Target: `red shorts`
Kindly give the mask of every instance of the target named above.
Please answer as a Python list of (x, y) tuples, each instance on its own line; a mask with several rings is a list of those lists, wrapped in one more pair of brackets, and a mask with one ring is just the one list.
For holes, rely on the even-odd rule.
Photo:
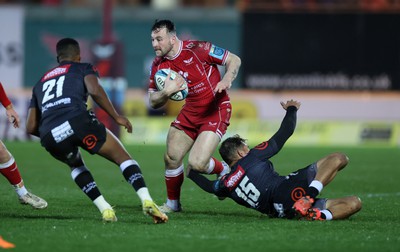
[(211, 113), (207, 110), (207, 114), (192, 113), (182, 110), (177, 117), (170, 125), (184, 131), (188, 136), (195, 140), (201, 132), (206, 131), (211, 131), (217, 134), (221, 138), (222, 138), (230, 124), (230, 121), (232, 109), (231, 105), (229, 101), (222, 103), (218, 106)]

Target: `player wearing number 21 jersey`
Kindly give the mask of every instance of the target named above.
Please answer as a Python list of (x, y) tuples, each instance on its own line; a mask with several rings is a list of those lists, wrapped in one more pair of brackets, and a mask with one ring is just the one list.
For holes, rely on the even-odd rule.
[(152, 199), (147, 188), (138, 163), (130, 155), (117, 137), (102, 124), (96, 117), (93, 112), (87, 110), (87, 101), (89, 94), (97, 105), (101, 108), (119, 125), (125, 127), (128, 133), (132, 133), (132, 125), (125, 116), (118, 114), (100, 83), (96, 69), (90, 63), (81, 63), (79, 43), (75, 39), (69, 38), (59, 40), (56, 46), (57, 58), (59, 65), (45, 73), (33, 88), (32, 98), (28, 113), (27, 126), (27, 132), (40, 138), (42, 146), (55, 158), (69, 166), (71, 170), (71, 177), (80, 188), (92, 201), (102, 214), (103, 221), (108, 222), (117, 221), (115, 211), (102, 195), (91, 173), (85, 164), (80, 151), (80, 147), (91, 154), (97, 154), (119, 166), (126, 181), (133, 186), (142, 202), (143, 212), (151, 216), (156, 224), (168, 221), (168, 217), (160, 211)]
[(91, 74), (97, 77), (99, 76), (97, 70), (89, 63), (80, 63), (68, 61), (62, 61), (60, 65), (52, 69), (45, 74), (35, 86), (33, 90), (32, 105), (37, 106), (41, 112), (41, 121), (39, 129), (40, 133), (40, 136), (44, 136), (56, 126), (87, 111), (87, 107), (86, 102), (88, 98), (88, 92), (86, 88), (82, 83), (84, 77)]

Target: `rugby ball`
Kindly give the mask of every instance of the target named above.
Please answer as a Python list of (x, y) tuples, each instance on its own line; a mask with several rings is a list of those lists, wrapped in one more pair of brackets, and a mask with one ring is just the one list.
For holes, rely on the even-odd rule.
[[(178, 73), (172, 70), (168, 69), (160, 69), (155, 73), (154, 78), (155, 84), (158, 90), (160, 91), (164, 89), (165, 81), (166, 78), (170, 71), (171, 73), (171, 77), (170, 77), (173, 81), (178, 74)], [(183, 84), (185, 87), (185, 89), (177, 92), (171, 95), (170, 98), (171, 99), (176, 101), (180, 101), (185, 99), (187, 97), (188, 93), (188, 88), (186, 80), (184, 84)]]

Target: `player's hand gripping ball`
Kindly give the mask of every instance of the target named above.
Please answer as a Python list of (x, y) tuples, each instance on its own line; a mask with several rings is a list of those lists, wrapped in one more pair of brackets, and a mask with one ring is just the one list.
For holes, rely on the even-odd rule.
[[(173, 81), (178, 74), (178, 73), (172, 70), (168, 69), (161, 69), (157, 71), (154, 77), (154, 79), (157, 89), (160, 91), (164, 89), (165, 81), (166, 78), (170, 71), (171, 71), (171, 77), (170, 77)], [(185, 86), (185, 89), (177, 92), (170, 96), (170, 99), (177, 101), (179, 101), (183, 100), (187, 97), (188, 93), (188, 88), (186, 80), (183, 85)]]

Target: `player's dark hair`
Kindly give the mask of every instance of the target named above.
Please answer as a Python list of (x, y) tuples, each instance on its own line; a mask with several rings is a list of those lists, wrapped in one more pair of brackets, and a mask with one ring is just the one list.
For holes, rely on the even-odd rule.
[(60, 40), (57, 43), (56, 47), (57, 59), (58, 62), (63, 59), (68, 58), (72, 58), (78, 55), (80, 55), (80, 48), (79, 44), (75, 39), (69, 38), (64, 38)]
[(219, 152), (222, 158), (227, 164), (231, 164), (234, 160), (235, 157), (237, 153), (238, 148), (240, 148), (246, 141), (247, 140), (242, 138), (237, 134), (224, 140), (221, 145), (219, 149)]
[(169, 33), (176, 33), (176, 31), (175, 24), (170, 20), (160, 20), (156, 19), (151, 29), (152, 32), (158, 30), (162, 28), (166, 28)]

